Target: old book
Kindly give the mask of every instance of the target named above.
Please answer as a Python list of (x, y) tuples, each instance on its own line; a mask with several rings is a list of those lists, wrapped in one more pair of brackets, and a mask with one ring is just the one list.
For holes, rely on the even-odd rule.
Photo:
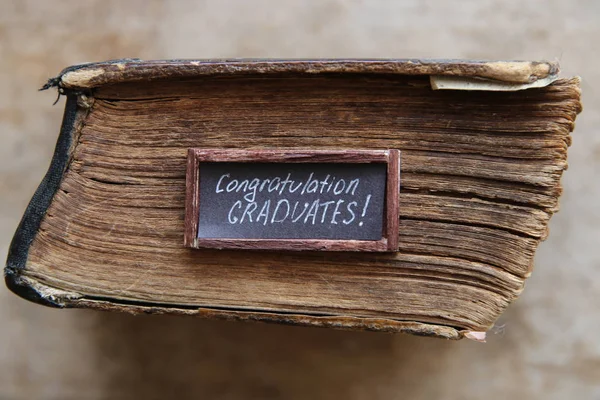
[[(398, 60), (269, 60), (145, 61), (129, 59), (69, 67), (47, 83), (66, 96), (65, 115), (51, 166), (26, 211), (11, 244), (5, 272), (7, 286), (21, 297), (53, 307), (80, 307), (141, 313), (166, 313), (354, 329), (403, 332), (457, 339), (465, 336), (480, 339), (522, 289), (530, 274), (537, 245), (546, 237), (549, 218), (556, 211), (575, 117), (581, 111), (579, 78), (559, 78), (556, 63)], [(220, 167), (260, 175), (265, 195), (279, 170), (301, 175), (307, 164), (293, 167), (286, 162), (307, 162), (312, 156), (315, 168), (337, 168), (338, 178), (352, 168), (369, 182), (369, 199), (353, 209), (348, 199), (345, 222), (374, 206), (380, 211), (370, 234), (354, 237), (340, 223), (325, 246), (316, 243), (328, 234), (305, 226), (327, 220), (330, 228), (337, 216), (305, 217), (303, 225), (280, 234), (268, 229), (284, 217), (265, 214), (263, 232), (244, 231), (241, 221), (216, 242), (202, 219), (216, 215), (221, 201), (202, 192), (214, 177), (218, 193), (240, 193), (239, 209), (226, 204), (231, 224), (239, 222), (260, 188), (247, 192), (252, 179), (234, 181), (230, 173), (217, 174)], [(320, 191), (356, 196), (350, 177), (338, 191), (326, 178), (319, 178)], [(314, 174), (296, 181), (309, 193)], [(274, 193), (292, 192), (276, 182)], [(365, 159), (382, 164), (368, 170)], [(379, 240), (380, 245), (369, 247), (369, 240)]]

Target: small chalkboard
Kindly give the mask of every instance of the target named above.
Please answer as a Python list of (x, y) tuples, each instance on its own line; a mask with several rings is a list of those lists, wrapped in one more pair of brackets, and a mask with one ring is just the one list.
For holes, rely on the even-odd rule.
[(373, 151), (343, 150), (338, 151), (190, 149), (188, 159), (185, 246), (198, 248), (365, 251), (396, 251), (398, 243), (399, 150), (377, 150)]

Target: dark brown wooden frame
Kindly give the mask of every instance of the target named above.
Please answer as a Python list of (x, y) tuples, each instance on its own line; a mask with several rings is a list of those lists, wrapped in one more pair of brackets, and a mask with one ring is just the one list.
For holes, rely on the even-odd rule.
[[(200, 248), (272, 250), (366, 251), (379, 252), (392, 252), (398, 250), (398, 238), (399, 218), (398, 205), (400, 185), (400, 151), (395, 149), (385, 150), (324, 150), (270, 149), (250, 150), (189, 148), (188, 153), (186, 183), (186, 200), (184, 242), (185, 247)], [(201, 162), (249, 162), (316, 163), (348, 163), (352, 164), (369, 163), (387, 163), (387, 178), (382, 239), (377, 241), (333, 239), (267, 239), (197, 238), (199, 219), (199, 170)]]

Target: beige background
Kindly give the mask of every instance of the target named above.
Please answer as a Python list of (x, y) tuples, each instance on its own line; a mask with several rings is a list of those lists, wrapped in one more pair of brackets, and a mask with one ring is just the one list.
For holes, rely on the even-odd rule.
[(28, 201), (47, 168), (59, 128), (64, 100), (52, 108), (56, 93), (35, 91), (49, 78), (70, 64), (124, 57), (157, 58), (262, 57), (399, 57), (525, 59), (560, 59), (564, 76), (583, 76), (584, 112), (579, 118), (569, 155), (570, 167), (563, 180), (565, 188), (561, 212), (552, 219), (550, 239), (538, 250), (535, 272), (522, 296), (504, 315), (486, 345), (468, 341), (454, 342), (405, 336), (204, 320), (189, 318), (121, 315), (79, 310), (55, 310), (28, 303), (0, 287), (0, 399), (49, 399), (200, 398), (482, 399), (600, 399), (600, 135), (596, 132), (600, 124), (600, 0), (348, 1), (105, 1), (38, 1), (0, 0), (0, 191), (0, 255), (4, 260), (10, 240)]

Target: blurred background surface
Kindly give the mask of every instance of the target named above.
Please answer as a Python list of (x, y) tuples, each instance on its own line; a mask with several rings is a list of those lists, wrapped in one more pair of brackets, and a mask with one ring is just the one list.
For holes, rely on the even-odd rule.
[(0, 222), (0, 256), (4, 260), (14, 231), (30, 197), (46, 171), (59, 130), (64, 100), (52, 107), (56, 93), (36, 90), (64, 67), (78, 63), (128, 57), (148, 59), (238, 57), (314, 58), (319, 57), (366, 57), (508, 59), (559, 59), (563, 76), (582, 75), (584, 112), (579, 116), (569, 155), (570, 168), (563, 177), (564, 191), (560, 212), (552, 218), (550, 238), (538, 250), (535, 270), (521, 298), (508, 309), (484, 345), (468, 341), (453, 342), (407, 336), (157, 316), (135, 316), (79, 310), (55, 310), (25, 302), (0, 285), (0, 399), (50, 399), (207, 398), (318, 399), (323, 398), (376, 399), (600, 399), (600, 136), (597, 132), (600, 122), (600, 1), (592, 0), (353, 1), (349, 0), (291, 1), (152, 1), (92, 0), (86, 1), (0, 0)]

